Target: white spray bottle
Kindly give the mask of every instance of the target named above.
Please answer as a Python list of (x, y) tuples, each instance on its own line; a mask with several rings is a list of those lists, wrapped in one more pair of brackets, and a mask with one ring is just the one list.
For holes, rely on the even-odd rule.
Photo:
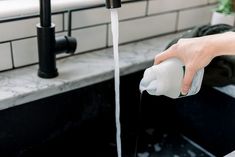
[[(181, 93), (181, 88), (184, 75), (185, 71), (185, 68), (183, 64), (179, 59), (175, 58), (171, 58), (157, 65), (155, 65), (145, 70), (144, 75), (144, 76), (141, 81), (139, 87), (141, 92), (146, 91), (151, 95), (160, 96), (160, 95), (164, 95), (171, 98), (178, 98), (183, 96)], [(193, 95), (198, 93), (201, 87), (201, 85), (204, 73), (204, 69), (200, 69), (195, 75), (190, 89), (186, 96)]]

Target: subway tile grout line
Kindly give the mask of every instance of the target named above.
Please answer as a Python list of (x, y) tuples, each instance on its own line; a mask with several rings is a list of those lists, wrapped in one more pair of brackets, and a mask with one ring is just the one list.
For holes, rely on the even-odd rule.
[(110, 24), (110, 21), (109, 23), (105, 22), (104, 23), (91, 25), (87, 26), (80, 27), (76, 27), (72, 29), (73, 31), (80, 30), (84, 29), (89, 28), (100, 26), (102, 26), (103, 24), (103, 26), (107, 24)]
[(108, 48), (108, 47), (109, 43), (108, 45), (109, 41), (109, 24), (107, 22), (106, 27), (106, 48)]
[(146, 0), (146, 5), (145, 12), (145, 16), (148, 16), (149, 4), (149, 0)]
[(8, 42), (10, 43), (10, 49), (11, 55), (12, 65), (12, 69), (15, 69), (15, 65), (14, 61), (13, 50), (12, 42)]
[(65, 13), (61, 14), (63, 15), (62, 18), (62, 23), (63, 21), (62, 25), (62, 29), (64, 33), (65, 29)]
[(178, 29), (179, 21), (179, 16), (180, 12), (178, 10), (176, 16), (175, 30), (177, 33)]
[[(25, 20), (35, 18), (39, 18), (39, 15), (38, 14), (34, 14), (32, 15), (28, 15), (16, 17), (11, 17), (0, 19), (0, 24), (3, 23), (11, 22)], [(57, 15), (62, 14), (66, 11), (60, 11), (62, 12), (52, 13), (52, 15)]]
[[(35, 38), (37, 37), (37, 35), (33, 35), (31, 36), (30, 36), (19, 38), (9, 40), (3, 41), (0, 42), (0, 44), (11, 42), (22, 40), (26, 39)], [(58, 34), (56, 33), (63, 33), (67, 31), (58, 31), (54, 33)], [(36, 28), (35, 27), (35, 29), (36, 29)]]

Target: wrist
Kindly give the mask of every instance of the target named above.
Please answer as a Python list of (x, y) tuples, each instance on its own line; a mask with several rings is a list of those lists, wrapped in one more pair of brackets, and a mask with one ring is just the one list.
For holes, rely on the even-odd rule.
[(211, 58), (212, 59), (220, 55), (219, 53), (220, 53), (219, 47), (221, 46), (217, 45), (217, 39), (216, 41), (214, 35), (210, 35), (212, 36), (208, 36), (205, 38), (204, 45), (204, 53), (208, 55), (206, 56), (210, 56)]
[(224, 55), (235, 55), (235, 32), (227, 32), (225, 33), (219, 34), (212, 36), (212, 39), (210, 44), (212, 48), (211, 52), (214, 57)]

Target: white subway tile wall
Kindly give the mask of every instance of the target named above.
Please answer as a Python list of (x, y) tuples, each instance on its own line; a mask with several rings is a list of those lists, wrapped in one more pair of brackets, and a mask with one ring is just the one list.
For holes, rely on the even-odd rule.
[[(0, 38), (0, 42), (5, 41), (18, 39), (28, 37), (37, 35), (36, 34), (36, 24), (39, 23), (39, 18), (31, 18), (29, 19), (21, 20), (9, 22), (4, 23), (0, 23), (0, 33), (1, 37)], [(55, 22), (56, 27), (56, 31), (62, 31), (63, 25), (63, 18), (62, 14), (58, 14), (60, 15), (56, 15), (52, 16), (52, 20), (54, 24)]]
[(15, 68), (16, 67), (22, 66), (35, 63), (38, 62), (37, 42), (37, 39), (34, 37), (35, 38), (30, 38), (21, 40), (13, 41), (12, 44), (13, 58)]
[[(19, 67), (36, 63), (38, 62), (38, 57), (37, 38), (35, 37), (31, 38), (30, 38), (19, 40), (13, 41), (12, 43), (13, 61), (15, 67)], [(67, 32), (64, 32), (60, 33), (56, 33), (56, 36), (62, 36), (66, 35)], [(60, 54), (55, 57), (59, 58), (64, 57), (64, 56), (68, 56), (68, 54), (63, 53), (65, 54)]]
[(0, 70), (4, 70), (11, 69), (13, 66), (12, 62), (12, 58), (10, 48), (10, 43), (2, 43), (4, 44), (0, 44), (0, 56), (1, 54), (0, 61)]
[[(133, 1), (123, 4), (121, 9), (119, 7), (120, 33), (120, 43), (124, 43), (172, 32), (179, 30), (190, 28), (197, 25), (206, 24), (210, 22), (211, 14), (217, 0), (144, 0), (140, 1)], [(4, 57), (0, 57), (0, 71), (8, 69), (13, 69), (13, 63), (15, 67), (19, 67), (33, 64), (38, 62), (36, 35), (36, 25), (39, 21), (39, 18), (31, 18), (4, 22), (0, 23), (0, 52)], [(106, 47), (112, 45), (110, 27), (110, 15), (109, 10), (105, 9), (105, 7), (100, 7), (96, 8), (92, 8), (81, 10), (72, 10), (72, 35), (78, 39), (78, 48), (76, 53), (80, 53)], [(60, 34), (66, 34), (67, 26), (67, 13), (53, 14), (53, 21), (56, 25), (56, 30)], [(56, 57), (59, 58), (68, 55), (61, 54)], [(11, 42), (12, 47), (9, 46)]]
[(104, 48), (106, 45), (107, 27), (106, 25), (102, 25), (100, 26), (92, 27), (76, 30), (72, 32), (72, 36), (76, 38), (77, 38), (78, 43), (77, 52), (75, 53), (80, 53), (86, 51), (100, 48)]
[(180, 30), (190, 28), (198, 25), (209, 24), (209, 22), (211, 18), (212, 14), (212, 9), (215, 7), (213, 6), (205, 6), (207, 7), (202, 7), (193, 9), (180, 11), (179, 13), (178, 30)]
[[(102, 8), (99, 8), (84, 10), (73, 12), (72, 17), (73, 21), (72, 22), (72, 28), (78, 28), (95, 25), (107, 23), (110, 23), (110, 11), (104, 8), (105, 7), (100, 7)], [(122, 5), (122, 7), (118, 9), (119, 11), (119, 18), (120, 20), (138, 17), (143, 16), (145, 16), (146, 10), (147, 1), (138, 1), (140, 2), (132, 3), (128, 3), (124, 5)], [(65, 14), (65, 28), (67, 28), (67, 14)]]
[(118, 9), (119, 15), (119, 20), (129, 19), (132, 18), (145, 16), (146, 12), (146, 9), (147, 1), (138, 1), (140, 2), (132, 3), (128, 3), (124, 5), (120, 8)]
[[(164, 14), (156, 16), (152, 16), (138, 19), (127, 21), (121, 22), (119, 27), (120, 31), (120, 43), (123, 43), (132, 41), (149, 37), (159, 35), (165, 33), (174, 32), (176, 27), (176, 25), (175, 27), (176, 21), (177, 13), (167, 13), (169, 14)], [(109, 44), (110, 46), (112, 42), (111, 37), (111, 31), (109, 31)]]
[(197, 6), (204, 5), (208, 4), (208, 0), (150, 0), (149, 3), (149, 7), (148, 14), (152, 14), (165, 12), (169, 11), (178, 10), (186, 8), (193, 7)]
[[(77, 28), (84, 27), (92, 25), (103, 24), (109, 22), (110, 22), (110, 17), (109, 10), (104, 8), (105, 7), (100, 7), (102, 8), (98, 8), (85, 10), (73, 12), (72, 17), (72, 28)], [(65, 21), (67, 21), (66, 19)]]

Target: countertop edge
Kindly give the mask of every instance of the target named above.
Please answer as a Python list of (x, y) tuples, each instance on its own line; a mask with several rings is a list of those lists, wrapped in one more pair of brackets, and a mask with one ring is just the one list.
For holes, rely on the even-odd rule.
[[(59, 88), (63, 89), (56, 93), (53, 87), (38, 91), (35, 91), (29, 94), (22, 95), (20, 100), (12, 98), (4, 100), (4, 105), (1, 105), (1, 102), (0, 105), (0, 110), (2, 110), (20, 105), (30, 102), (35, 101), (52, 96), (59, 94), (82, 88), (98, 83), (109, 80), (109, 79), (113, 79), (114, 77), (113, 71), (106, 71), (106, 72), (99, 74), (95, 76), (95, 75), (89, 78), (83, 78), (87, 80), (86, 81), (82, 80), (77, 81), (79, 82), (73, 82), (69, 84), (73, 87), (63, 88), (64, 84), (56, 87)], [(148, 64), (150, 66), (152, 63), (152, 61), (147, 61), (144, 63), (138, 64), (138, 68), (137, 66), (136, 68), (134, 64), (130, 66), (124, 67), (120, 69), (121, 74), (119, 75), (123, 76), (136, 72), (141, 71), (139, 70), (144, 70)], [(32, 100), (31, 97), (38, 97)], [(36, 95), (40, 95), (39, 97)]]

